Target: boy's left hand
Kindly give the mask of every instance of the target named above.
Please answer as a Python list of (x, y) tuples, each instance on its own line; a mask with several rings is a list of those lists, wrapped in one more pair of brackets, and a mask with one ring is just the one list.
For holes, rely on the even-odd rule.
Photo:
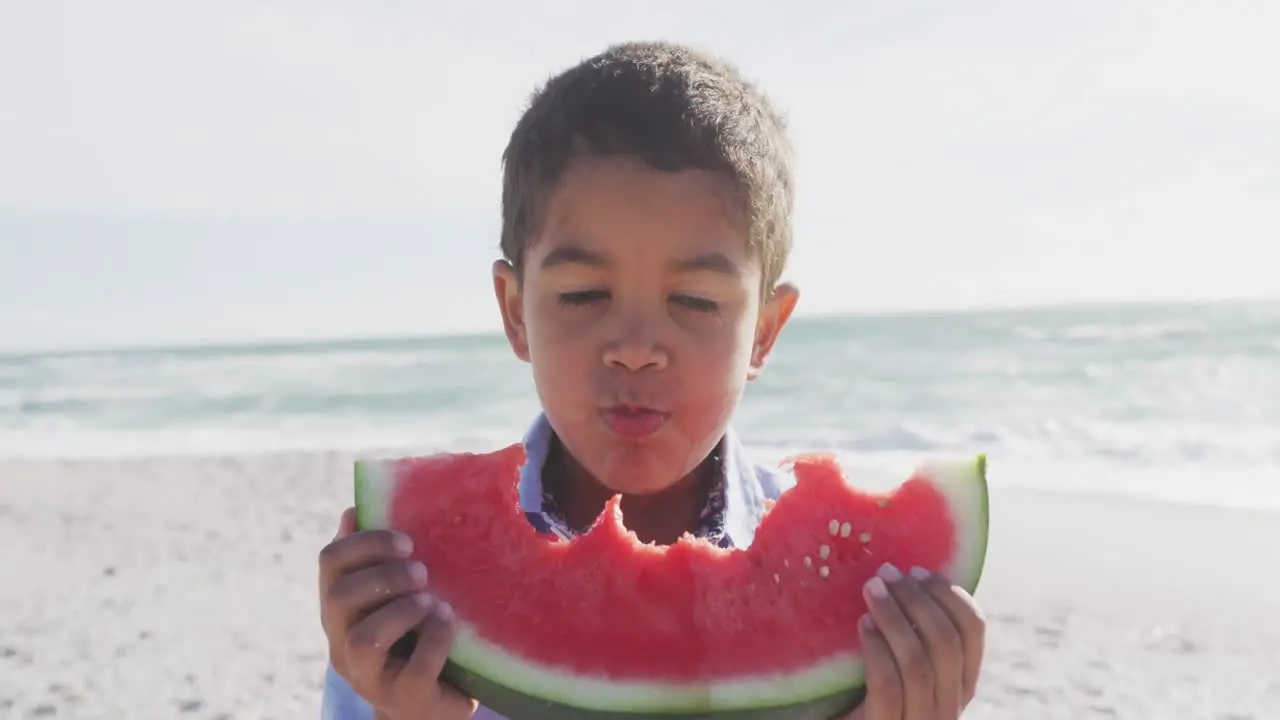
[(915, 569), (906, 575), (888, 564), (863, 589), (870, 613), (858, 624), (866, 667), (867, 697), (846, 720), (957, 720), (974, 696), (984, 650), (985, 619), (969, 592), (936, 575)]

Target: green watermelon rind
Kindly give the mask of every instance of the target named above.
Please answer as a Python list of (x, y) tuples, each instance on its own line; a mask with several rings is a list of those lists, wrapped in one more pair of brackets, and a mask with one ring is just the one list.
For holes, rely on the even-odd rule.
[[(864, 681), (863, 663), (856, 655), (831, 660), (796, 672), (772, 676), (756, 676), (709, 684), (683, 686), (664, 682), (618, 682), (581, 677), (570, 672), (539, 666), (514, 656), (480, 638), (467, 623), (461, 622), (450, 652), (446, 676), (464, 691), (485, 697), (503, 696), (502, 707), (486, 701), (491, 709), (509, 714), (519, 709), (522, 717), (570, 718), (586, 712), (592, 717), (649, 715), (734, 718), (775, 717), (802, 718), (832, 716), (832, 708), (850, 707), (857, 699)], [(921, 467), (921, 472), (947, 499), (957, 521), (955, 562), (943, 571), (967, 592), (974, 593), (982, 575), (989, 538), (989, 498), (985, 454), (966, 462), (938, 462)], [(386, 529), (397, 476), (389, 460), (359, 459), (355, 467), (355, 495), (358, 524), (361, 529)]]

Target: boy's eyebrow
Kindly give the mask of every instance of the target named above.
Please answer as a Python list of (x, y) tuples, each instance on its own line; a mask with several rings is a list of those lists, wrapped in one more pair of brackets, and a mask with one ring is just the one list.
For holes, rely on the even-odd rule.
[(558, 265), (573, 264), (582, 264), (594, 267), (606, 267), (608, 263), (602, 255), (577, 246), (565, 245), (552, 250), (541, 260), (540, 267), (544, 270)]
[[(544, 270), (560, 265), (579, 264), (600, 268), (608, 267), (609, 263), (603, 255), (574, 245), (563, 245), (552, 250), (541, 260), (540, 267)], [(741, 269), (725, 254), (718, 252), (710, 252), (677, 261), (674, 264), (675, 269), (682, 272), (707, 271), (738, 278), (742, 273)]]
[(722, 252), (709, 252), (676, 262), (677, 269), (684, 271), (709, 271), (738, 278), (742, 273), (741, 268)]

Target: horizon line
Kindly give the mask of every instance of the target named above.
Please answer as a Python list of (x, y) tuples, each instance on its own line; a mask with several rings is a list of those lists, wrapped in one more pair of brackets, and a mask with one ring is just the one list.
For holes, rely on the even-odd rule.
[[(205, 351), (243, 352), (253, 350), (301, 350), (326, 346), (345, 345), (410, 344), (423, 341), (462, 339), (497, 339), (504, 336), (500, 328), (392, 334), (310, 336), (294, 338), (280, 337), (257, 339), (164, 342), (118, 345), (51, 347), (12, 350), (0, 349), (0, 360), (18, 360), (39, 357), (73, 357), (110, 354), (130, 355), (135, 354), (173, 353), (180, 354)], [(1197, 307), (1235, 305), (1280, 304), (1280, 295), (1187, 299), (1093, 300), (994, 304), (946, 307), (895, 308), (817, 311), (793, 316), (792, 322), (805, 323), (858, 318), (918, 318), (936, 316), (990, 314), (1085, 309), (1161, 307)]]

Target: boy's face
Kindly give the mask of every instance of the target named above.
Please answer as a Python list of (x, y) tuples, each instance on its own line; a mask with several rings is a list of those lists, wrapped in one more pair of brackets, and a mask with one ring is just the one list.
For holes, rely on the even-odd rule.
[(746, 219), (738, 211), (730, 182), (717, 174), (693, 169), (672, 173), (654, 170), (635, 159), (590, 157), (574, 160), (546, 208), (544, 227), (525, 253), (522, 288), (509, 263), (495, 263), (494, 282), (508, 337), (517, 356), (531, 363), (537, 391), (550, 423), (572, 457), (602, 484), (617, 492), (640, 495), (666, 489), (697, 467), (721, 438), (746, 382), (757, 374), (797, 301), (796, 289), (784, 285), (762, 303), (760, 263), (748, 252)]

